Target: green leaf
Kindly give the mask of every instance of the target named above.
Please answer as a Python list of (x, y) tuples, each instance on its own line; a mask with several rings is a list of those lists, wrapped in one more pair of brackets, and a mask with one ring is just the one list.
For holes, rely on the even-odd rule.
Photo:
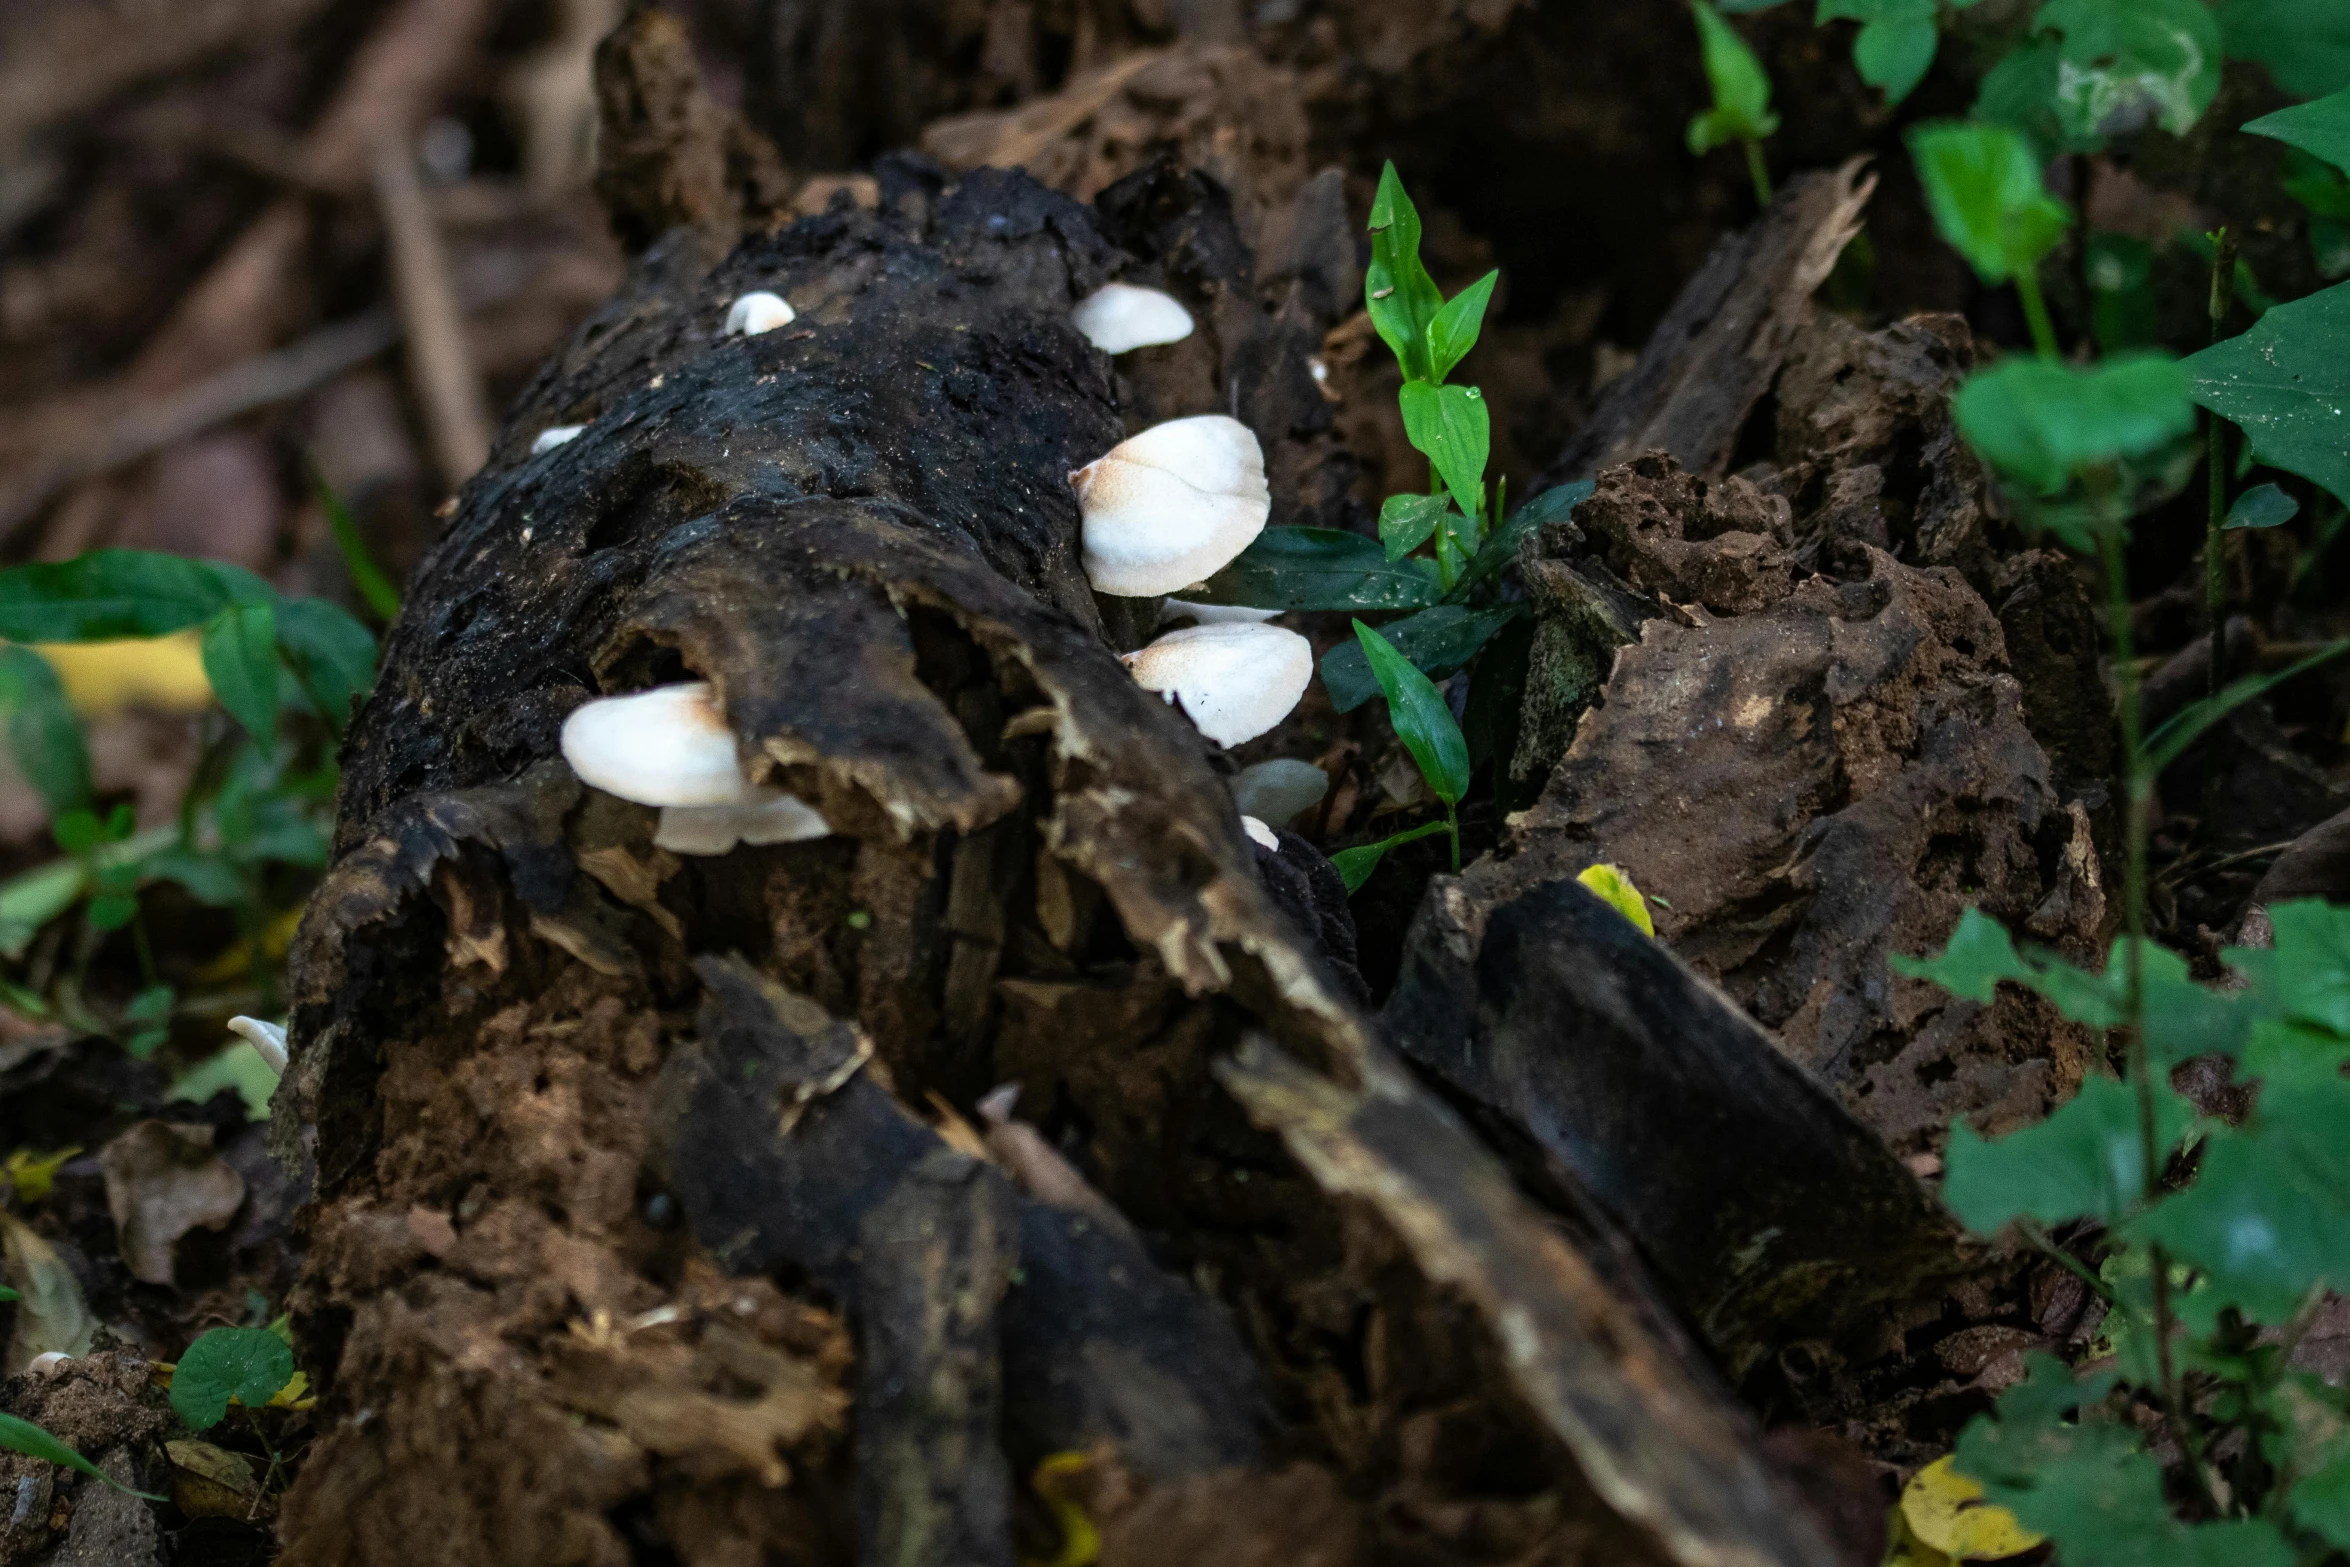
[[(1439, 605), (1382, 628), (1389, 642), (1423, 673), (1440, 679), (1468, 664), (1494, 635), (1523, 612), (1519, 604), (1481, 610), (1455, 605)], [(1347, 713), (1381, 692), (1360, 643), (1336, 643), (1323, 658), (1321, 670), (1334, 709)]]
[(2244, 491), (2230, 508), (2224, 526), (2228, 530), (2273, 528), (2288, 522), (2299, 514), (2299, 501), (2273, 483), (2264, 483)]
[(82, 728), (51, 665), (31, 649), (12, 645), (0, 648), (0, 712), (5, 712), (5, 733), (12, 758), (54, 818), (89, 805), (91, 792), (90, 763)]
[(1441, 692), (1406, 657), (1376, 631), (1357, 619), (1353, 624), (1372, 673), (1388, 701), (1391, 724), (1435, 796), (1449, 804), (1457, 803), (1467, 792), (1471, 774), (1466, 743)]
[(2221, 42), (2219, 24), (2203, 0), (2051, 0), (2037, 15), (2035, 29), (2061, 34), (2060, 73), (2055, 102), (2060, 122), (2072, 135), (2105, 137), (2156, 124), (2178, 136), (2190, 130), (2214, 98), (2220, 82)]
[(164, 635), (202, 623), (234, 603), (268, 603), (276, 597), (266, 583), (241, 567), (153, 552), (109, 548), (57, 563), (37, 563), (0, 570), (0, 639), (22, 642), (85, 641)]
[(1444, 304), (1440, 293), (1418, 256), (1422, 224), (1392, 162), (1385, 163), (1369, 219), (1373, 253), (1365, 275), (1366, 309), (1376, 330), (1394, 353), (1408, 381), (1434, 381), (1428, 354), (1428, 329)]
[(117, 1482), (67, 1444), (35, 1423), (0, 1412), (0, 1446), (39, 1460), (77, 1471), (142, 1500), (161, 1503), (165, 1497), (134, 1490)]
[(1332, 856), (1332, 861), (1349, 893), (1358, 891), (1389, 852), (1405, 844), (1449, 831), (1448, 823), (1439, 820), (1389, 837), (1374, 844), (1342, 850)]
[(331, 728), (339, 734), (347, 722), (353, 702), (366, 695), (374, 680), (377, 645), (373, 633), (339, 606), (325, 600), (305, 597), (281, 601), (277, 607), (277, 634), (282, 647)]
[(2294, 1482), (2286, 1503), (2294, 1520), (2338, 1548), (2350, 1549), (2350, 1452), (2340, 1452)]
[(2092, 326), (2100, 350), (2109, 355), (2156, 344), (2160, 335), (2159, 301), (2153, 286), (2154, 247), (2144, 240), (2116, 234), (2092, 233), (2086, 239), (2085, 273), (2092, 289)]
[(2232, 682), (2217, 695), (2200, 699), (2172, 716), (2145, 738), (2141, 748), (2141, 767), (2147, 777), (2158, 777), (2209, 728), (2236, 708), (2268, 691), (2350, 650), (2350, 637), (2327, 645), (2284, 669), (2245, 677)]
[(2064, 68), (2061, 42), (2053, 37), (2041, 37), (2010, 51), (1984, 75), (1970, 117), (1979, 122), (2006, 126), (2027, 138), (2042, 164), (2061, 154), (2101, 151), (2102, 138), (2069, 135), (2060, 122), (2056, 109), (2058, 84)]
[(1941, 954), (1928, 960), (1897, 954), (1889, 959), (1894, 971), (1906, 977), (1928, 980), (1957, 997), (1987, 1005), (1993, 1001), (1999, 981), (2029, 982), (2035, 971), (2018, 954), (2006, 929), (1979, 908), (1967, 908)]
[(1575, 507), (1595, 491), (1595, 481), (1579, 480), (1542, 491), (1524, 501), (1503, 526), (1493, 531), (1466, 567), (1454, 586), (1453, 597), (1465, 597), (1470, 589), (1514, 561), (1524, 541), (1547, 523), (1569, 519)]
[(2309, 478), (2350, 504), (2350, 284), (2343, 284), (2268, 311), (2247, 333), (2201, 351), (2185, 361), (2196, 401), (2246, 430), (2257, 461)]
[(2350, 88), (2322, 99), (2278, 111), (2247, 123), (2241, 128), (2245, 133), (2274, 138), (2330, 164), (2337, 169), (2350, 173)]
[(1691, 120), (1687, 141), (1692, 152), (1698, 155), (1735, 141), (1762, 140), (1777, 131), (1780, 121), (1770, 108), (1771, 84), (1758, 58), (1707, 0), (1691, 0), (1700, 36), (1702, 63), (1714, 96), (1713, 108)]
[(1431, 321), (1427, 333), (1433, 380), (1442, 382), (1475, 345), (1487, 307), (1500, 273), (1495, 269), (1445, 304)]
[(244, 901), (245, 889), (234, 866), (218, 855), (174, 847), (146, 857), (141, 868), (146, 876), (175, 883), (185, 889), (198, 903), (217, 908), (235, 907)]
[(269, 1120), (271, 1100), (279, 1083), (279, 1075), (250, 1042), (240, 1040), (175, 1078), (166, 1093), (167, 1102), (205, 1103), (223, 1088), (234, 1089), (244, 1103), (247, 1119), (256, 1122)]
[(24, 1298), (19, 1291), (5, 1286), (0, 1286), (0, 1303), (12, 1303), (19, 1302)]
[(1406, 381), (1399, 395), (1405, 432), (1414, 447), (1429, 457), (1464, 516), (1474, 518), (1483, 514), (1483, 477), (1490, 453), (1490, 414), (1478, 388)]
[(2273, 933), (2272, 947), (2264, 949), (2227, 949), (2226, 960), (2252, 978), (2257, 992), (2281, 1014), (2350, 1039), (2350, 906), (2335, 906), (2316, 899), (2295, 899), (2268, 906)]
[(1854, 44), (1854, 61), (1865, 83), (1885, 91), (1889, 106), (1901, 103), (1922, 80), (1937, 54), (1939, 37), (1934, 0), (1819, 0), (1815, 21), (1819, 26), (1836, 19), (1856, 20), (1863, 24)]
[(199, 1337), (182, 1356), (173, 1375), (169, 1402), (190, 1428), (202, 1432), (221, 1421), (232, 1399), (248, 1408), (261, 1408), (289, 1383), (295, 1371), (293, 1355), (283, 1340), (263, 1328), (212, 1328)]
[(1390, 562), (1401, 560), (1429, 538), (1450, 509), (1449, 501), (1442, 495), (1400, 494), (1388, 498), (1383, 504), (1379, 520), (1379, 531), (1386, 557)]
[(1434, 561), (1414, 556), (1391, 562), (1378, 542), (1345, 531), (1285, 526), (1264, 529), (1250, 547), (1191, 596), (1197, 601), (1278, 610), (1355, 611), (1418, 609), (1440, 602), (1443, 595)]
[(2318, 98), (2350, 87), (2350, 10), (2335, 0), (2219, 0), (2215, 10), (2228, 56), (2263, 63), (2279, 86), (2294, 97)]
[(2118, 355), (2095, 366), (2080, 367), (2034, 358), (2012, 358), (1968, 378), (1953, 404), (1961, 430), (1975, 450), (2005, 475), (2044, 495), (2054, 495), (2086, 468), (2148, 453), (2194, 428), (2188, 371), (2178, 362), (2151, 351)]
[[(1988, 1237), (2019, 1216), (2047, 1226), (2089, 1216), (2112, 1224), (2132, 1212), (2146, 1195), (2137, 1098), (2132, 1089), (2109, 1077), (2091, 1076), (2072, 1100), (2044, 1120), (1991, 1143), (1981, 1139), (1962, 1121), (1955, 1123), (1947, 1152), (1943, 1201), (1970, 1230)], [(2158, 1140), (2165, 1151), (2173, 1147), (2193, 1119), (2192, 1107), (2165, 1085), (2156, 1094)]]
[(352, 512), (313, 464), (310, 469), (313, 487), (356, 590), (372, 612), (387, 623), (396, 617), (400, 607), (400, 594), (367, 549)]
[(138, 915), (139, 905), (136, 895), (128, 893), (101, 893), (91, 899), (85, 911), (85, 920), (94, 931), (109, 932), (128, 926)]
[(232, 605), (203, 624), (202, 662), (217, 699), (266, 753), (276, 740), (278, 695), (277, 618), (273, 605), (265, 602)]
[(1963, 255), (1987, 284), (2000, 284), (2032, 272), (2061, 241), (2073, 222), (2072, 208), (2045, 190), (2040, 156), (2023, 134), (2005, 125), (1947, 121), (1924, 124), (1911, 131), (1909, 143), (1930, 210), (1944, 239)]

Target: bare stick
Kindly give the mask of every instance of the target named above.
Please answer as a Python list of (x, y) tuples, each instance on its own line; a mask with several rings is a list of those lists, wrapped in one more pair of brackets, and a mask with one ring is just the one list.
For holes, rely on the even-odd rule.
[(395, 297), (408, 338), (407, 361), (411, 382), (425, 416), (432, 450), (445, 483), (452, 491), (486, 462), (492, 428), (479, 377), (465, 334), (462, 314), (445, 247), (405, 140), (381, 144), (374, 159), (374, 183), (385, 231)]

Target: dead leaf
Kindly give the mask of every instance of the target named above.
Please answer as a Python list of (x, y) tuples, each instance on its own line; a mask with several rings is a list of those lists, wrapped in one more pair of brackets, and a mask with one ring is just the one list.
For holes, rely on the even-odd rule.
[(262, 1506), (261, 1487), (246, 1458), (201, 1441), (173, 1441), (165, 1444), (165, 1452), (173, 1467), (172, 1498), (181, 1511), (192, 1517), (253, 1518)]
[(1982, 1502), (1982, 1486), (1954, 1469), (1952, 1457), (1944, 1456), (1919, 1471), (1904, 1488), (1899, 1509), (1910, 1533), (1922, 1544), (1956, 1561), (1995, 1560), (2018, 1555), (2039, 1545), (2044, 1537), (2026, 1530), (2008, 1509)]
[(174, 1124), (148, 1118), (109, 1141), (99, 1155), (110, 1212), (117, 1227), (121, 1255), (133, 1276), (144, 1282), (167, 1285), (173, 1282), (173, 1250), (179, 1239), (193, 1229), (226, 1227), (241, 1205), (247, 1189), (241, 1176), (212, 1152), (213, 1129), (208, 1126)]
[(5, 1366), (9, 1375), (21, 1373), (40, 1355), (54, 1352), (76, 1357), (90, 1353), (95, 1325), (76, 1276), (51, 1245), (32, 1228), (9, 1214), (0, 1213), (0, 1253), (5, 1255), (8, 1278), (23, 1297), (18, 1303)]

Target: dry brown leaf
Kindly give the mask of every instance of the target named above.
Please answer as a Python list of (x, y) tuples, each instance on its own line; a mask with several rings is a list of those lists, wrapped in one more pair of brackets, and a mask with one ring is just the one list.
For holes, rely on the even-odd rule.
[(132, 1275), (143, 1282), (168, 1285), (173, 1282), (173, 1248), (193, 1228), (220, 1228), (227, 1225), (245, 1199), (244, 1179), (212, 1152), (213, 1128), (147, 1119), (109, 1141), (99, 1155), (110, 1212), (117, 1227), (121, 1254)]
[(77, 1278), (52, 1246), (28, 1225), (7, 1213), (0, 1213), (0, 1253), (5, 1255), (7, 1278), (23, 1297), (17, 1306), (5, 1367), (7, 1374), (19, 1374), (39, 1355), (55, 1352), (77, 1357), (90, 1352), (96, 1322), (87, 1305)]

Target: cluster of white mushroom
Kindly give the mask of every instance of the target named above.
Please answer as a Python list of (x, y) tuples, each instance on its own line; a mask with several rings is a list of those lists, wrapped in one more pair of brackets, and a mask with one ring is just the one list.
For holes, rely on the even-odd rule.
[(819, 811), (787, 792), (751, 782), (741, 762), (736, 741), (707, 682), (693, 681), (586, 702), (569, 714), (560, 733), (563, 756), (583, 782), (626, 800), (661, 809), (653, 844), (679, 854), (708, 856), (726, 853), (738, 843), (757, 845), (805, 841), (826, 836), (832, 831)]

